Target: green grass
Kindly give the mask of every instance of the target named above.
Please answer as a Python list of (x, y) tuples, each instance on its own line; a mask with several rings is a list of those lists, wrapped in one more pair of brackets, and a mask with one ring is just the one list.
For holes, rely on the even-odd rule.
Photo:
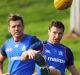
[[(10, 13), (17, 13), (21, 15), (23, 17), (25, 25), (25, 29), (24, 32), (30, 34), (35, 35), (42, 40), (44, 40), (48, 38), (47, 32), (48, 26), (52, 20), (58, 20), (62, 21), (65, 25), (65, 33), (69, 32), (70, 22), (69, 23), (70, 19), (70, 9), (62, 10), (63, 11), (57, 10), (53, 7), (53, 0), (0, 0), (0, 28), (1, 26), (0, 31), (1, 32), (0, 35), (1, 37), (0, 38), (1, 42), (0, 40), (0, 47), (1, 47), (3, 43), (7, 38), (6, 36), (8, 36), (7, 25), (7, 17), (9, 14)], [(80, 49), (79, 51), (80, 39), (78, 38), (76, 39), (63, 39), (61, 42), (66, 45), (70, 47), (71, 48), (73, 53), (74, 53), (75, 60), (75, 64), (78, 70), (80, 71), (80, 64), (79, 66), (80, 58)], [(7, 59), (5, 63), (4, 66), (5, 64), (4, 72), (8, 71), (7, 70)], [(66, 75), (68, 75), (67, 72)]]

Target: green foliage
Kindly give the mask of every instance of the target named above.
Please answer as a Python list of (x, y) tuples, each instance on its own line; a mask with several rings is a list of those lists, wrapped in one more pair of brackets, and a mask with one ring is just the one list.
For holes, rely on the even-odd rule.
[[(65, 25), (65, 32), (68, 32), (69, 30), (70, 21), (69, 23), (70, 18), (69, 20), (70, 16), (70, 11), (69, 11), (70, 9), (63, 10), (59, 11), (61, 10), (56, 10), (53, 6), (53, 0), (0, 0), (0, 27), (1, 25), (0, 33), (1, 31), (0, 36), (1, 36), (0, 38), (1, 42), (0, 40), (0, 47), (4, 41), (11, 36), (8, 34), (7, 27), (8, 26), (7, 23), (7, 18), (10, 13), (15, 13), (19, 14), (23, 17), (25, 25), (25, 29), (24, 32), (30, 34), (35, 35), (41, 39), (42, 40), (44, 40), (48, 38), (47, 33), (48, 26), (51, 21), (54, 20), (58, 20), (62, 21)], [(79, 71), (80, 69), (80, 64), (79, 66), (80, 56), (79, 57), (80, 53), (79, 47), (80, 43), (79, 44), (80, 39), (78, 38), (79, 39), (74, 39), (70, 40), (68, 39), (64, 40), (63, 38), (62, 43), (63, 43), (71, 48), (74, 54), (75, 59), (75, 63)], [(7, 65), (6, 67), (7, 62), (6, 60), (5, 65), (4, 72), (8, 71), (7, 70)]]
[[(53, 5), (53, 1), (51, 0), (1, 0), (0, 3), (1, 3), (0, 6), (0, 24), (1, 28), (0, 32), (2, 32), (0, 35), (2, 36), (1, 39), (1, 40), (5, 41), (5, 36), (7, 33), (7, 18), (10, 13), (15, 13), (19, 14), (24, 18), (25, 28), (24, 32), (26, 33), (27, 32), (34, 35), (37, 34), (37, 36), (41, 38), (43, 41), (47, 35), (47, 30), (49, 23), (53, 20), (59, 20), (63, 21), (63, 22), (67, 28), (69, 24), (69, 9), (62, 11), (61, 11), (54, 9)], [(40, 30), (43, 28), (44, 26), (44, 30)], [(66, 30), (64, 31), (69, 31), (67, 30)], [(0, 42), (1, 44), (2, 42), (2, 41)], [(37, 27), (36, 29), (34, 28)]]

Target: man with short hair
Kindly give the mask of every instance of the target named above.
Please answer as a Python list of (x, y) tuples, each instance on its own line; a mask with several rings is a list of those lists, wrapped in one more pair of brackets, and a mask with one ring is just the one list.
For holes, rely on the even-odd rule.
[[(35, 51), (33, 55), (33, 51), (35, 50), (41, 50), (40, 52), (41, 54), (36, 61), (37, 66), (36, 71), (37, 69), (37, 75), (65, 75), (65, 69), (67, 68), (69, 71), (71, 75), (79, 75), (79, 73), (78, 73), (74, 64), (74, 57), (72, 52), (71, 49), (64, 45), (60, 43), (61, 40), (63, 36), (64, 32), (64, 24), (62, 22), (58, 21), (52, 21), (48, 29), (48, 36), (49, 36), (48, 40), (41, 42), (40, 42), (33, 44), (33, 45), (30, 50), (29, 50), (25, 52), (25, 56), (24, 61), (26, 58), (26, 56), (28, 56), (32, 58), (32, 56), (34, 57), (36, 56), (37, 58), (38, 54), (37, 57)], [(41, 56), (45, 57), (45, 60), (47, 61), (42, 61), (40, 60), (44, 60)], [(44, 63), (45, 62), (47, 62), (46, 63), (46, 67)], [(43, 62), (43, 63), (43, 64), (39, 64), (42, 62)], [(21, 56), (24, 56), (24, 52), (23, 55)], [(31, 52), (32, 50), (32, 54)], [(22, 58), (23, 60), (23, 57)], [(46, 74), (47, 73), (49, 74)]]
[[(2, 47), (0, 55), (0, 75), (32, 75), (34, 71), (35, 65), (35, 61), (32, 59), (30, 59), (26, 61), (25, 62), (21, 61), (21, 55), (23, 52), (28, 50), (32, 44), (39, 41), (40, 40), (35, 37), (31, 35), (26, 34), (25, 35), (23, 31), (24, 29), (24, 23), (22, 17), (18, 15), (12, 14), (8, 17), (8, 31), (11, 33), (12, 37), (5, 42)], [(6, 58), (8, 58), (9, 63), (8, 66), (8, 73), (3, 74), (3, 73), (2, 70), (3, 72), (2, 66), (3, 68), (3, 63)]]

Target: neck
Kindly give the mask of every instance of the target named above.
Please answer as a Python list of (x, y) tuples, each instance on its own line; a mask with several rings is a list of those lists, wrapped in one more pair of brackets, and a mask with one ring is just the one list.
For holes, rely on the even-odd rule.
[(59, 44), (61, 42), (55, 42), (48, 39), (48, 41), (52, 44)]
[(25, 35), (23, 33), (23, 35), (15, 38), (13, 37), (15, 42), (19, 42)]

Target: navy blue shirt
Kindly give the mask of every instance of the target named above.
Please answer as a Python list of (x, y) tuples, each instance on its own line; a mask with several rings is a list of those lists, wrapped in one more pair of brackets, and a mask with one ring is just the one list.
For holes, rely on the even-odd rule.
[[(65, 68), (74, 64), (74, 59), (72, 51), (70, 50), (71, 49), (61, 44), (51, 44), (50, 42), (46, 41), (42, 42), (39, 42), (33, 45), (32, 44), (32, 49), (36, 50), (36, 49), (40, 50), (41, 48), (42, 52), (42, 57), (43, 55), (46, 59), (46, 62), (48, 67), (51, 66), (52, 66), (60, 70), (61, 71), (61, 75), (65, 75)], [(40, 71), (39, 67), (37, 67), (37, 74), (40, 75), (41, 75), (39, 71)]]

